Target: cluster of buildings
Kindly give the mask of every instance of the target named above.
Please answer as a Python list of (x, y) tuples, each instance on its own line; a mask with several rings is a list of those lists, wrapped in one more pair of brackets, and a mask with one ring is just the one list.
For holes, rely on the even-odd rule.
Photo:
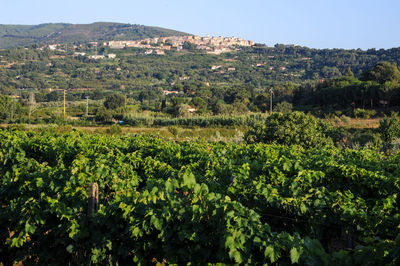
[[(220, 54), (224, 52), (229, 52), (237, 46), (253, 46), (255, 42), (236, 37), (225, 37), (221, 36), (217, 37), (213, 37), (207, 36), (203, 37), (199, 36), (188, 35), (186, 36), (175, 36), (152, 38), (148, 38), (140, 40), (110, 41), (102, 43), (105, 46), (107, 46), (113, 49), (121, 49), (128, 47), (142, 48), (146, 49), (145, 54), (148, 55), (153, 54), (160, 55), (164, 55), (166, 50), (182, 50), (185, 46), (185, 44), (191, 44), (193, 48), (203, 50), (210, 54)], [(87, 46), (96, 50), (95, 55), (88, 55), (84, 52), (79, 52), (75, 49), (83, 47), (82, 43), (79, 47), (75, 45), (71, 46), (71, 49), (75, 50), (74, 56), (87, 56), (91, 59), (100, 59), (107, 58), (111, 59), (116, 57), (115, 53), (106, 55), (102, 54), (97, 54), (97, 48), (101, 43), (95, 42), (89, 42)], [(65, 51), (66, 48), (59, 44), (51, 44), (47, 46), (50, 50)]]
[[(96, 59), (94, 60), (109, 58), (107, 59), (112, 59), (116, 58), (116, 54), (109, 53), (107, 55), (103, 53), (99, 54), (96, 52), (99, 45), (107, 46), (113, 49), (122, 49), (126, 47), (144, 48), (145, 50), (144, 54), (148, 55), (152, 54), (159, 55), (164, 55), (166, 50), (182, 50), (188, 43), (193, 48), (203, 50), (210, 54), (219, 54), (232, 51), (235, 47), (242, 46), (253, 46), (255, 42), (236, 37), (222, 37), (224, 36), (214, 37), (206, 36), (204, 37), (188, 35), (189, 36), (174, 36), (154, 38), (148, 38), (140, 40), (110, 41), (102, 43), (94, 42), (90, 42), (86, 44), (89, 49), (93, 48), (95, 54), (89, 55), (85, 52), (83, 52), (76, 49), (83, 48), (83, 43), (79, 46), (73, 45), (69, 48), (74, 50), (74, 56), (86, 56), (90, 59)], [(47, 47), (51, 50), (61, 51), (65, 52), (67, 48), (60, 44), (49, 44)]]
[(183, 49), (185, 43), (189, 43), (195, 45), (196, 48), (204, 50), (208, 53), (213, 54), (219, 54), (223, 52), (229, 52), (233, 47), (238, 46), (253, 46), (254, 42), (240, 38), (234, 37), (222, 37), (224, 36), (215, 37), (205, 36), (207, 37), (194, 36), (191, 35), (187, 36), (174, 36), (155, 38), (149, 38), (141, 40), (113, 41), (105, 42), (104, 45), (114, 49), (121, 49), (126, 47), (147, 48), (146, 54), (150, 54), (154, 52), (156, 54), (163, 54), (164, 50), (169, 50), (173, 48), (177, 50)]

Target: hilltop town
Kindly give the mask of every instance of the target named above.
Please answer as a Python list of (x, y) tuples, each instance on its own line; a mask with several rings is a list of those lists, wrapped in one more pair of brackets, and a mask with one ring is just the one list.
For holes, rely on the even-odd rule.
[[(159, 54), (163, 54), (164, 50), (168, 50), (175, 48), (178, 50), (182, 50), (185, 44), (186, 43), (194, 45), (196, 49), (204, 50), (210, 54), (218, 54), (231, 51), (235, 46), (253, 46), (255, 42), (236, 37), (225, 37), (221, 36), (217, 37), (204, 36), (206, 37), (187, 35), (189, 36), (174, 36), (155, 38), (148, 38), (141, 40), (113, 41), (105, 42), (104, 45), (114, 49), (121, 49), (127, 47), (145, 48), (154, 50), (155, 53)], [(147, 51), (148, 54), (154, 51)]]
[[(253, 46), (255, 42), (236, 37), (225, 37), (221, 36), (215, 37), (206, 36), (204, 37), (193, 35), (187, 35), (185, 36), (174, 36), (150, 38), (135, 40), (124, 40), (120, 41), (115, 40), (101, 43), (99, 42), (89, 42), (86, 44), (90, 47), (97, 47), (101, 46), (108, 47), (112, 49), (135, 48), (147, 49), (143, 53), (147, 55), (153, 54), (160, 55), (164, 55), (166, 50), (174, 50), (179, 51), (186, 48), (197, 49), (205, 51), (208, 54), (213, 54), (217, 55), (235, 50), (235, 48), (240, 46), (245, 47)], [(111, 53), (107, 55), (95, 53), (87, 57), (91, 59), (115, 58), (117, 56)], [(51, 44), (47, 46), (50, 50), (55, 50), (64, 51), (62, 44)], [(74, 56), (83, 56), (87, 55), (85, 52), (75, 51)], [(79, 48), (79, 46), (74, 45), (73, 47), (75, 50)], [(85, 46), (81, 44), (80, 47)]]

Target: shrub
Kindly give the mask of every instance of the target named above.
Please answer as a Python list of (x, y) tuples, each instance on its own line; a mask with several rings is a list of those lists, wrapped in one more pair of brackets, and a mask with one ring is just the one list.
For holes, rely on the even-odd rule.
[(125, 96), (121, 95), (122, 94), (114, 93), (116, 94), (112, 94), (106, 97), (104, 104), (104, 106), (108, 109), (116, 109), (119, 107), (120, 107), (124, 106), (125, 100)]
[(100, 107), (99, 107), (96, 113), (96, 117), (95, 118), (96, 122), (101, 122), (105, 123), (107, 122), (111, 122), (112, 118), (112, 113), (111, 111), (106, 109), (106, 108), (102, 106)]
[(311, 115), (307, 115), (301, 112), (293, 112), (287, 114), (275, 113), (267, 118), (264, 123), (258, 123), (251, 126), (245, 136), (245, 141), (248, 143), (264, 142), (265, 143), (276, 143), (288, 145), (292, 145), (295, 144), (300, 145), (306, 148), (315, 147), (320, 147), (325, 145), (332, 144), (332, 139), (327, 136), (327, 133), (330, 127), (323, 121)]
[(108, 134), (115, 135), (121, 135), (122, 133), (122, 128), (121, 126), (117, 124), (114, 124), (110, 126), (106, 131)]
[(180, 129), (176, 126), (170, 126), (169, 125), (168, 130), (175, 138), (178, 138), (180, 131)]
[(284, 101), (279, 103), (275, 106), (275, 112), (278, 112), (286, 114), (287, 113), (292, 112), (293, 106), (291, 103)]
[(357, 118), (369, 119), (370, 117), (375, 115), (376, 113), (376, 111), (374, 110), (367, 110), (359, 108), (356, 108), (354, 111), (354, 116)]
[(389, 143), (396, 139), (400, 137), (400, 118), (398, 117), (398, 113), (392, 113), (391, 117), (386, 117), (382, 120), (380, 121), (379, 130), (379, 131), (384, 142)]
[(26, 131), (27, 129), (25, 125), (21, 124), (11, 124), (7, 126), (7, 130), (12, 131)]
[(73, 129), (71, 125), (59, 125), (55, 128), (55, 132), (60, 133), (67, 133), (73, 131)]

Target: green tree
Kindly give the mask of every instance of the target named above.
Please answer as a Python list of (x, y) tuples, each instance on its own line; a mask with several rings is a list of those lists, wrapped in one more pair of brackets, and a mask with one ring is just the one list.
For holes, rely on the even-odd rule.
[(349, 66), (345, 74), (345, 76), (350, 77), (354, 77), (354, 74), (351, 69), (350, 66)]
[(185, 98), (179, 97), (172, 97), (170, 100), (171, 104), (172, 102), (173, 107), (177, 107), (181, 104), (183, 104), (186, 100)]
[(400, 119), (398, 115), (398, 113), (392, 113), (391, 117), (386, 117), (382, 120), (380, 121), (379, 130), (380, 133), (383, 140), (387, 143), (389, 143), (396, 139), (400, 137)]
[(399, 69), (396, 64), (395, 64), (388, 62), (380, 62), (374, 66), (371, 70), (365, 72), (362, 76), (362, 80), (369, 80), (376, 81), (382, 84), (389, 81), (392, 82), (398, 82), (400, 79), (400, 73)]
[(306, 148), (317, 147), (323, 147), (321, 146), (332, 144), (332, 140), (327, 135), (330, 128), (326, 123), (319, 119), (301, 112), (292, 112), (287, 114), (275, 113), (271, 115), (262, 123), (257, 123), (252, 126), (245, 135), (245, 141), (249, 143), (255, 143), (259, 142), (268, 143), (277, 143), (287, 145), (294, 145), (292, 144), (300, 145)]
[(121, 95), (122, 94), (114, 93), (116, 94), (112, 94), (106, 97), (106, 99), (104, 103), (104, 106), (108, 109), (116, 109), (116, 108), (124, 106), (125, 100), (125, 96)]
[(98, 122), (107, 123), (112, 121), (112, 112), (111, 110), (107, 110), (104, 106), (100, 106), (97, 111), (96, 113), (95, 120)]
[(269, 102), (269, 94), (265, 93), (261, 93), (263, 94), (259, 94), (255, 99), (255, 104), (259, 109), (262, 112), (266, 112), (268, 110)]
[(14, 119), (14, 118), (16, 111), (20, 109), (20, 105), (14, 101), (13, 100), (13, 99), (5, 95), (0, 95), (0, 120), (2, 120), (10, 119), (10, 120)]
[(206, 101), (203, 99), (199, 97), (196, 97), (192, 99), (192, 103), (197, 109), (199, 113), (202, 113), (206, 111), (207, 109), (207, 105), (208, 105)]
[(275, 109), (274, 107), (275, 112), (288, 113), (289, 113), (292, 111), (293, 107), (294, 106), (290, 103), (285, 101), (279, 103), (275, 106)]

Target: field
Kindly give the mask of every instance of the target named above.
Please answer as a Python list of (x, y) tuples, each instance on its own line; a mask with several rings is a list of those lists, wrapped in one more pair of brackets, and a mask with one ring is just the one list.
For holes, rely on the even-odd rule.
[[(134, 135), (108, 136), (77, 131), (58, 133), (54, 130), (24, 131), (2, 129), (0, 133), (0, 239), (0, 261), (6, 265), (20, 262), (24, 264), (105, 264), (122, 265), (135, 263), (144, 265), (160, 263), (169, 264), (263, 264), (275, 263), (282, 265), (298, 263), (302, 265), (398, 265), (400, 252), (400, 219), (398, 194), (400, 187), (400, 153), (383, 153), (375, 149), (365, 148), (358, 150), (337, 148), (333, 146), (305, 149), (299, 146), (193, 141), (171, 141), (166, 138)], [(88, 191), (94, 182), (99, 188), (98, 210), (87, 202), (95, 200)]]

